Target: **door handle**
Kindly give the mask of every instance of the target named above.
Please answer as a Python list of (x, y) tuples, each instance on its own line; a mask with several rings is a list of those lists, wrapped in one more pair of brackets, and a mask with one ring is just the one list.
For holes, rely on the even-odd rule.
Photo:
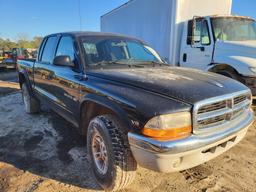
[(185, 52), (183, 55), (183, 62), (186, 62), (187, 60), (187, 54)]

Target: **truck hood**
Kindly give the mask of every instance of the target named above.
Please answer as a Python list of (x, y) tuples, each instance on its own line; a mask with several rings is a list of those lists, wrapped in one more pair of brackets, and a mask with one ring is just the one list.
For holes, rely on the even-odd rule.
[(111, 69), (93, 70), (87, 74), (88, 76), (93, 75), (92, 76), (109, 80), (125, 85), (129, 86), (133, 86), (141, 89), (172, 98), (176, 99), (189, 104), (193, 104), (199, 101), (213, 97), (219, 96), (239, 91), (248, 89), (243, 85), (229, 78), (219, 75), (212, 73), (206, 73), (199, 70), (185, 68), (175, 67), (144, 67), (146, 68)]
[(256, 41), (217, 41), (216, 44), (216, 49), (220, 50), (225, 51), (231, 52), (236, 55), (248, 56), (256, 58)]

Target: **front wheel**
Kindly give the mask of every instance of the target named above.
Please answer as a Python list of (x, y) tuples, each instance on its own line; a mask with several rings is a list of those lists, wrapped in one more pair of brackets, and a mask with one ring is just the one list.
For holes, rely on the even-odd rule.
[(25, 109), (26, 113), (31, 114), (36, 113), (40, 111), (40, 105), (39, 101), (38, 101), (34, 98), (31, 96), (29, 92), (26, 84), (24, 82), (22, 85), (22, 96), (23, 102), (25, 106)]
[(121, 129), (121, 125), (117, 119), (113, 116), (109, 115), (105, 115), (94, 118), (90, 123), (88, 128), (87, 141), (87, 151), (90, 159), (91, 165), (92, 170), (98, 182), (102, 188), (108, 191), (115, 191), (124, 188), (133, 182), (136, 172), (137, 164), (133, 157), (129, 146), (128, 141), (127, 135), (124, 134)]

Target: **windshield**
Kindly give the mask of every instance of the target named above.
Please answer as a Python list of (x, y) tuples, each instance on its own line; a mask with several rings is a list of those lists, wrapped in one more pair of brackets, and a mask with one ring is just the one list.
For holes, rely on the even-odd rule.
[(145, 64), (151, 62), (157, 62), (162, 63), (160, 56), (153, 49), (146, 45), (145, 45), (138, 41), (127, 38), (117, 37), (100, 37), (90, 37), (82, 39), (82, 44), (84, 49), (85, 55), (86, 60), (88, 65), (107, 64), (127, 64), (131, 65), (134, 63), (141, 63)]
[(227, 41), (241, 41), (256, 40), (256, 25), (254, 20), (245, 18), (231, 17), (222, 17), (218, 18), (212, 18), (212, 23), (214, 34), (216, 40)]

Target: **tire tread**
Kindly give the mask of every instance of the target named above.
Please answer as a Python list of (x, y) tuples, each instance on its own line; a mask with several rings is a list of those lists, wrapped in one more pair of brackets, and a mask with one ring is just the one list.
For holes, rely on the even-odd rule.
[(104, 122), (104, 123), (107, 127), (109, 133), (112, 140), (113, 149), (114, 153), (115, 176), (113, 185), (111, 189), (113, 191), (119, 190), (124, 188), (131, 184), (135, 178), (137, 166), (137, 164), (132, 155), (129, 144), (127, 136), (120, 128), (121, 127), (117, 119), (111, 115), (106, 115), (98, 117)]

